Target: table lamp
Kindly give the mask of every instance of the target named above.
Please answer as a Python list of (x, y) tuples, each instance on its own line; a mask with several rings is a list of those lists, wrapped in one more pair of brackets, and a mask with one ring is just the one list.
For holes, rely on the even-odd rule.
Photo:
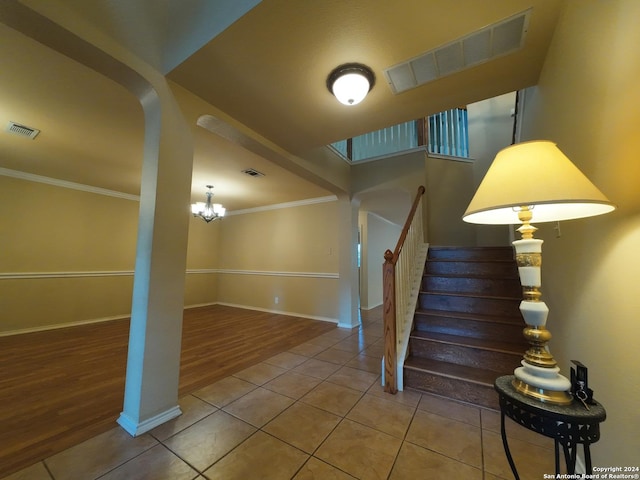
[(496, 156), (464, 214), (463, 220), (470, 223), (485, 224), (523, 224), (517, 229), (523, 238), (513, 242), (523, 294), (520, 309), (526, 324), (523, 333), (530, 345), (519, 367), (514, 372), (514, 388), (523, 394), (551, 404), (564, 405), (571, 403), (571, 382), (559, 373), (560, 369), (546, 346), (552, 335), (545, 327), (549, 309), (541, 299), (541, 262), (542, 240), (532, 238), (536, 228), (530, 222), (545, 222), (566, 220), (598, 215), (613, 211), (615, 207), (558, 148), (555, 143), (548, 141), (531, 141), (512, 145), (500, 151)]

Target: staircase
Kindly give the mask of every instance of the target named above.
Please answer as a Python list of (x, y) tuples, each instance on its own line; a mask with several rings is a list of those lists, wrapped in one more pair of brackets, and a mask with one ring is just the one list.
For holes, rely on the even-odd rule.
[(512, 247), (430, 247), (428, 254), (409, 344), (409, 355), (404, 365), (404, 386), (491, 408), (498, 409), (497, 396), (493, 388), (494, 380), (499, 376), (513, 373), (528, 346), (521, 332), (525, 325), (518, 308), (522, 297), (521, 288)]

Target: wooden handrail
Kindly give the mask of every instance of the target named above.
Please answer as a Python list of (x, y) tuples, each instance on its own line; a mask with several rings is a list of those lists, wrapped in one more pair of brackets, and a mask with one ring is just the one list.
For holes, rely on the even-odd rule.
[[(414, 221), (415, 214), (421, 204), (421, 199), (425, 192), (425, 186), (420, 186), (394, 251), (386, 250), (384, 255), (385, 261), (383, 265), (383, 313), (384, 343), (384, 368), (385, 388), (386, 392), (395, 394), (398, 389), (398, 354), (397, 350), (398, 340), (397, 306), (398, 306), (396, 297), (400, 294), (396, 281), (396, 264), (397, 264)], [(417, 224), (422, 225), (421, 218)], [(421, 227), (418, 235), (422, 235)]]
[[(414, 216), (419, 204), (422, 196), (425, 192), (425, 186), (420, 186), (417, 193), (408, 216), (393, 253), (393, 263), (396, 263), (409, 231), (411, 225), (413, 221)], [(385, 254), (385, 260), (386, 258), (386, 252)]]

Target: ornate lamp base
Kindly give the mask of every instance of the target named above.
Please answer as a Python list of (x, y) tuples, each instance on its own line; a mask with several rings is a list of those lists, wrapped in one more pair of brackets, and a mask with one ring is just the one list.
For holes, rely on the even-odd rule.
[(558, 405), (567, 405), (571, 403), (573, 399), (569, 391), (571, 387), (570, 381), (565, 377), (559, 374), (559, 368), (542, 368), (529, 365), (524, 360), (521, 367), (517, 368), (514, 372), (515, 377), (513, 381), (513, 385), (516, 390), (524, 395), (534, 398), (542, 402)]

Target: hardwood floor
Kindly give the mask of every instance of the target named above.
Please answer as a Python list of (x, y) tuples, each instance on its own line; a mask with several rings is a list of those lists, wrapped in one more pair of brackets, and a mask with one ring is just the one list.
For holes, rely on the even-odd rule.
[[(112, 428), (121, 410), (123, 402), (129, 319), (0, 338), (0, 478)], [(179, 394), (184, 395), (335, 328), (332, 323), (222, 306), (211, 306), (184, 310), (181, 367)]]

